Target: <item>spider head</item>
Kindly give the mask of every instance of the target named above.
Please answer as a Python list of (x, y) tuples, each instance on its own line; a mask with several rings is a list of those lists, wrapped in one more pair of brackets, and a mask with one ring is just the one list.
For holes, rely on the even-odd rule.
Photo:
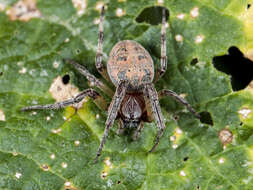
[(134, 129), (138, 127), (140, 123), (143, 110), (144, 103), (136, 96), (131, 95), (127, 95), (124, 100), (122, 104), (120, 112), (121, 114), (121, 118), (123, 122), (124, 126), (124, 128)]

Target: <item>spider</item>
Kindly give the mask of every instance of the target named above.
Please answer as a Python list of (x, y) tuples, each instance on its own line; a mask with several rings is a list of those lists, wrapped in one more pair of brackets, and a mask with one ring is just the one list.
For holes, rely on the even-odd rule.
[(171, 90), (163, 90), (158, 93), (157, 92), (152, 81), (158, 80), (165, 72), (167, 67), (166, 44), (166, 17), (165, 8), (163, 8), (162, 15), (161, 40), (161, 48), (160, 69), (157, 70), (155, 80), (154, 79), (155, 74), (153, 61), (150, 55), (145, 48), (135, 41), (128, 40), (120, 41), (112, 48), (107, 65), (107, 73), (105, 67), (102, 62), (102, 49), (104, 33), (103, 32), (104, 10), (104, 5), (101, 10), (98, 38), (98, 46), (95, 61), (96, 68), (105, 79), (109, 80), (115, 85), (116, 89), (114, 96), (112, 90), (101, 81), (87, 71), (88, 70), (83, 66), (70, 59), (65, 59), (65, 61), (69, 63), (85, 76), (91, 85), (92, 86), (96, 86), (108, 95), (113, 95), (113, 97), (109, 107), (102, 96), (98, 92), (91, 88), (82, 91), (75, 97), (71, 99), (53, 104), (29, 106), (21, 109), (23, 111), (28, 110), (51, 109), (58, 109), (78, 103), (88, 96), (95, 102), (100, 109), (104, 110), (108, 110), (108, 114), (105, 126), (104, 134), (97, 152), (94, 162), (96, 162), (101, 154), (104, 145), (110, 129), (113, 125), (116, 118), (118, 121), (118, 133), (122, 133), (126, 129), (134, 131), (132, 138), (135, 140), (139, 137), (144, 126), (143, 122), (151, 122), (155, 119), (157, 122), (158, 133), (154, 144), (149, 152), (153, 152), (157, 146), (164, 131), (165, 125), (163, 117), (159, 103), (159, 99), (167, 95), (173, 97), (182, 104), (199, 119), (200, 117), (198, 113), (181, 97)]

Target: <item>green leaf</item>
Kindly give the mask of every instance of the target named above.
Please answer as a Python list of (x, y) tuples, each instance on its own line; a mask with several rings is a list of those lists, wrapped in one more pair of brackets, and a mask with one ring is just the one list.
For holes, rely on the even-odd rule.
[[(170, 89), (185, 96), (187, 100), (196, 110), (208, 119), (202, 118), (201, 122), (197, 120), (181, 105), (168, 96), (160, 101), (166, 123), (166, 129), (159, 145), (154, 153), (148, 154), (148, 150), (152, 147), (156, 136), (156, 122), (146, 123), (140, 138), (136, 141), (130, 141), (128, 136), (117, 136), (117, 123), (111, 130), (98, 163), (93, 163), (104, 130), (107, 114), (99, 109), (91, 100), (87, 99), (77, 111), (70, 106), (63, 110), (21, 112), (20, 108), (30, 105), (51, 103), (71, 96), (79, 91), (89, 87), (86, 79), (71, 66), (63, 62), (63, 58), (71, 58), (83, 65), (94, 75), (103, 80), (96, 70), (94, 62), (96, 52), (98, 27), (96, 23), (100, 13), (101, 1), (83, 1), (84, 5), (75, 5), (74, 0), (50, 0), (25, 1), (18, 7), (18, 1), (0, 1), (0, 150), (0, 190), (26, 190), (30, 189), (53, 190), (70, 189), (74, 190), (109, 189), (146, 189), (150, 190), (165, 189), (185, 190), (194, 189), (253, 190), (253, 92), (252, 87), (236, 92), (232, 90), (229, 76), (216, 70), (212, 63), (213, 57), (226, 54), (229, 47), (236, 46), (251, 60), (253, 44), (252, 22), (253, 8), (246, 9), (253, 0), (201, 0), (164, 0), (163, 5), (159, 1), (105, 0), (106, 7), (104, 29), (105, 33), (103, 52), (108, 55), (116, 42), (127, 39), (136, 40), (148, 50), (154, 61), (155, 67), (160, 67), (160, 35), (161, 25), (157, 23), (162, 16), (155, 6), (165, 6), (169, 13), (167, 33), (167, 46), (168, 68), (164, 77), (155, 84), (157, 89)], [(68, 74), (70, 78), (69, 84), (62, 84), (60, 78)], [(22, 6), (33, 6), (33, 9), (22, 9)], [(109, 58), (105, 54), (104, 61)]]

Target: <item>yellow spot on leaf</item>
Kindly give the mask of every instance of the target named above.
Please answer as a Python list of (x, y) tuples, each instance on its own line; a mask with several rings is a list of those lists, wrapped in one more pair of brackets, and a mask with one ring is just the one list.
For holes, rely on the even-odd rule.
[(204, 39), (204, 36), (202, 35), (197, 35), (195, 38), (195, 43), (197, 44), (201, 43)]
[(170, 137), (170, 141), (174, 142), (173, 143), (172, 148), (175, 149), (177, 148), (181, 138), (183, 137), (183, 131), (178, 127), (176, 128), (175, 129), (172, 136)]
[(117, 8), (116, 11), (116, 15), (119, 17), (123, 16), (123, 14), (124, 16), (126, 12), (121, 8)]
[(51, 154), (50, 157), (51, 159), (55, 159), (55, 154)]
[(12, 152), (13, 157), (14, 156), (17, 156), (19, 154), (16, 152)]
[(36, 5), (36, 1), (34, 0), (20, 0), (7, 10), (6, 13), (9, 17), (10, 20), (18, 20), (26, 22), (30, 20), (32, 18), (36, 18), (41, 17), (41, 13), (40, 12), (37, 8)]
[(104, 2), (100, 1), (101, 2), (97, 2), (95, 8), (97, 11), (101, 11), (102, 7), (104, 6)]
[(6, 5), (2, 3), (0, 3), (0, 11), (3, 11), (6, 7)]
[(180, 175), (184, 177), (186, 176), (186, 173), (182, 170), (181, 172), (180, 170)]
[(105, 157), (104, 164), (104, 168), (102, 172), (101, 173), (101, 178), (104, 179), (107, 177), (110, 170), (111, 168), (112, 170), (113, 166), (111, 162), (109, 157), (107, 157), (106, 159)]
[(74, 187), (72, 183), (70, 181), (66, 181), (64, 184), (64, 189), (62, 190), (78, 190), (78, 189)]
[(66, 107), (63, 119), (65, 120), (69, 120), (76, 112), (76, 109), (73, 107), (70, 106)]
[(181, 13), (177, 15), (177, 18), (181, 20), (183, 20), (185, 16), (185, 14)]
[[(76, 96), (79, 92), (78, 88), (73, 85), (69, 83), (68, 84), (64, 84), (62, 81), (62, 79), (59, 75), (57, 78), (56, 77), (50, 87), (49, 91), (52, 96), (56, 101), (57, 102), (59, 102), (70, 99)], [(84, 101), (84, 100), (72, 106), (78, 109), (81, 107)]]
[(58, 68), (60, 64), (60, 62), (56, 60), (53, 62), (53, 67), (56, 68)]
[(238, 111), (238, 112), (243, 119), (246, 119), (248, 116), (252, 111), (252, 110), (246, 107), (243, 107), (243, 108)]
[(183, 40), (183, 36), (179, 34), (178, 33), (175, 37), (175, 40), (178, 42), (182, 42)]
[(100, 23), (100, 19), (99, 18), (95, 18), (93, 22), (96, 26), (97, 25)]
[(79, 146), (80, 145), (80, 141), (78, 140), (77, 140), (74, 142), (75, 146)]
[(21, 173), (17, 172), (15, 175), (15, 176), (18, 180), (22, 175)]
[(219, 160), (219, 164), (223, 164), (225, 161), (225, 159), (224, 158), (220, 158)]
[(19, 71), (20, 74), (25, 74), (27, 71), (28, 70), (24, 67), (20, 70)]
[(45, 171), (49, 171), (50, 169), (50, 168), (47, 164), (43, 164), (41, 167), (41, 169)]
[(184, 98), (189, 94), (185, 93), (181, 93), (183, 94), (180, 94), (178, 95), (182, 98)]
[(86, 6), (87, 8), (87, 4), (86, 0), (72, 0), (73, 5), (77, 10), (77, 14), (80, 16), (84, 14), (85, 12)]
[(0, 109), (0, 121), (5, 121), (6, 119), (5, 120), (5, 115), (3, 111)]
[(160, 6), (161, 5), (164, 3), (164, 0), (157, 0), (157, 2)]
[(52, 133), (56, 134), (61, 132), (61, 128), (57, 129), (52, 129), (52, 131), (51, 129)]
[(48, 121), (51, 119), (50, 116), (47, 116), (46, 119)]
[(68, 163), (62, 162), (61, 166), (63, 167), (61, 168), (67, 168), (68, 165), (66, 164)]
[(194, 18), (198, 16), (199, 16), (199, 8), (198, 7), (194, 7), (190, 12), (191, 17)]
[[(253, 146), (250, 146), (248, 150), (249, 150), (249, 156), (252, 163), (253, 163)], [(251, 164), (251, 167), (253, 167), (253, 164)]]
[(233, 136), (232, 132), (228, 129), (223, 129), (221, 130), (220, 130), (219, 134), (219, 138), (221, 142), (224, 146), (232, 142), (233, 138)]

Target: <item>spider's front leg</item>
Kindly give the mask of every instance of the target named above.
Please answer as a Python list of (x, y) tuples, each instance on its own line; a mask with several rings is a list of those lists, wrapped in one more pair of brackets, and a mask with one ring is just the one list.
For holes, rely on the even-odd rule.
[(179, 103), (181, 103), (197, 118), (200, 119), (200, 115), (196, 112), (188, 102), (177, 94), (171, 90), (164, 90), (166, 89), (162, 90), (159, 93), (159, 98), (162, 98), (166, 96), (171, 96), (176, 99)]
[(96, 55), (95, 62), (96, 67), (98, 71), (106, 80), (110, 81), (110, 79), (106, 70), (106, 68), (102, 62), (103, 54), (103, 47), (104, 31), (103, 27), (104, 19), (104, 6), (102, 6), (100, 17), (99, 27), (98, 38), (98, 43)]
[(94, 101), (98, 107), (102, 110), (106, 110), (107, 108), (107, 104), (103, 97), (97, 92), (95, 90), (91, 89), (87, 89), (79, 93), (76, 97), (60, 102), (58, 102), (54, 104), (40, 105), (28, 106), (21, 109), (21, 111), (35, 110), (39, 110), (48, 109), (48, 110), (59, 109), (63, 108), (67, 106), (76, 104), (82, 101), (87, 96), (94, 100)]
[(149, 152), (153, 152), (159, 143), (165, 127), (164, 119), (160, 108), (158, 95), (154, 86), (152, 83), (147, 83), (149, 84), (145, 84), (143, 91), (144, 96), (145, 100), (145, 102), (149, 102), (151, 105), (152, 109), (152, 113), (157, 122), (158, 133), (156, 139), (155, 143)]
[(109, 132), (110, 128), (113, 124), (116, 118), (121, 105), (122, 101), (125, 96), (128, 84), (127, 82), (123, 81), (121, 81), (116, 89), (116, 91), (114, 95), (108, 110), (108, 116), (105, 124), (106, 126), (105, 128), (103, 137), (100, 143), (100, 145), (95, 158), (94, 163), (97, 162), (98, 158), (101, 154), (101, 152), (103, 148), (104, 144)]

